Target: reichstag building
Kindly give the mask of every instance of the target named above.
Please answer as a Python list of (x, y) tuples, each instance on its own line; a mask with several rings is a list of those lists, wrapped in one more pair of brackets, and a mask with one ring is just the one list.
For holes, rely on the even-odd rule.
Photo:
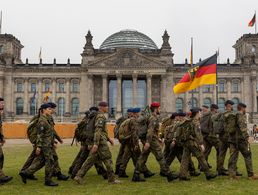
[[(11, 34), (0, 34), (0, 95), (5, 98), (5, 121), (29, 120), (35, 113), (42, 101), (46, 92), (51, 91), (50, 100), (58, 104), (57, 121), (77, 121), (89, 107), (103, 100), (109, 102), (110, 118), (116, 118), (124, 114), (129, 107), (137, 106), (143, 108), (152, 101), (157, 101), (161, 103), (162, 114), (170, 113), (179, 109), (188, 110), (192, 101), (195, 106), (208, 105), (216, 101), (215, 86), (205, 86), (195, 90), (193, 100), (191, 93), (175, 95), (172, 90), (173, 87), (190, 67), (186, 59), (184, 64), (174, 63), (173, 58), (173, 51), (169, 42), (169, 34), (165, 31), (162, 37), (163, 41), (162, 46), (157, 46), (151, 38), (140, 32), (133, 30), (123, 30), (113, 34), (104, 40), (99, 48), (94, 48), (93, 35), (89, 31), (86, 36), (86, 42), (81, 54), (81, 64), (72, 64), (69, 59), (66, 64), (57, 63), (55, 58), (51, 64), (41, 61), (37, 63), (22, 62), (21, 57), (22, 43)], [(236, 103), (243, 101), (248, 105), (248, 111), (252, 120), (258, 122), (257, 106), (258, 96), (257, 72), (258, 60), (258, 34), (245, 34), (237, 40), (233, 47), (235, 51), (235, 60), (232, 64), (229, 60), (224, 64), (218, 64), (218, 84), (219, 94), (218, 105), (222, 111), (224, 107), (224, 103), (227, 99), (231, 99)]]

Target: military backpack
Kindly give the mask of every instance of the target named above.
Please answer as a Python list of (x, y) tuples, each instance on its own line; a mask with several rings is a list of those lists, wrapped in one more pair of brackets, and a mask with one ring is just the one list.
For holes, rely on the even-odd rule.
[(138, 135), (140, 139), (145, 139), (147, 134), (148, 128), (148, 121), (151, 115), (150, 107), (148, 105), (141, 113), (138, 119), (137, 120), (139, 127), (138, 131)]
[(130, 129), (129, 124), (131, 120), (129, 117), (128, 119), (127, 119), (121, 123), (119, 130), (119, 138), (120, 142), (125, 140), (129, 138), (130, 138)]
[(237, 126), (236, 125), (236, 114), (232, 112), (228, 112), (230, 113), (224, 113), (224, 125), (225, 131), (226, 131), (231, 134), (235, 133), (236, 131)]
[(211, 124), (210, 126), (211, 122), (211, 114), (210, 112), (208, 113), (203, 114), (203, 116), (201, 118), (200, 122), (201, 132), (204, 134), (209, 134), (211, 129)]
[(29, 140), (32, 144), (36, 144), (37, 138), (37, 133), (38, 135), (37, 129), (38, 117), (34, 117), (29, 124), (28, 128), (27, 129), (27, 136)]
[(116, 125), (114, 129), (114, 137), (118, 139), (119, 139), (119, 132), (121, 124), (128, 118), (126, 117), (121, 117), (116, 121)]
[(223, 113), (216, 113), (212, 115), (211, 118), (212, 123), (212, 127), (214, 134), (220, 134), (224, 133), (224, 117)]

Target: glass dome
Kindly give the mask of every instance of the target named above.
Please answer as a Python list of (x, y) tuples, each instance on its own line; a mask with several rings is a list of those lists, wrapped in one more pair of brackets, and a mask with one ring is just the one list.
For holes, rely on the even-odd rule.
[(122, 30), (122, 31), (115, 33), (110, 36), (101, 44), (100, 49), (122, 48), (131, 48), (150, 49), (158, 49), (158, 48), (152, 39), (150, 38), (146, 35), (135, 30)]

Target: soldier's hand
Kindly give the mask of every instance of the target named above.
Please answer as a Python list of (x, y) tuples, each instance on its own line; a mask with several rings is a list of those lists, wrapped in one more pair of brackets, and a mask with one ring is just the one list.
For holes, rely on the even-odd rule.
[(41, 153), (41, 148), (37, 147), (35, 153), (37, 156)]
[(109, 141), (112, 146), (114, 145), (114, 141), (113, 140), (109, 138)]
[(170, 149), (173, 149), (176, 143), (175, 141), (172, 141), (170, 145)]
[(91, 154), (92, 152), (93, 154), (97, 152), (98, 148), (98, 146), (94, 144), (91, 150)]
[(2, 147), (5, 143), (6, 142), (5, 139), (3, 139), (0, 144), (1, 144)]
[(205, 148), (203, 144), (201, 145), (200, 146), (203, 153), (205, 149)]
[(91, 150), (92, 149), (92, 145), (88, 145), (88, 150)]
[(60, 140), (59, 143), (62, 144), (63, 144), (63, 140)]
[(56, 142), (53, 146), (53, 147), (56, 151), (57, 148), (57, 146)]
[(146, 151), (150, 148), (150, 144), (149, 143), (145, 143), (144, 148), (145, 152)]

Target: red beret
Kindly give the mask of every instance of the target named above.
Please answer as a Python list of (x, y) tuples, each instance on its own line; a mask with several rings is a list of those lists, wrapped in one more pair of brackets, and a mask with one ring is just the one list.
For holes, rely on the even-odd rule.
[(160, 103), (158, 102), (152, 102), (151, 105), (151, 107), (160, 107)]
[(98, 105), (98, 106), (103, 107), (107, 107), (108, 105), (108, 103), (103, 101), (104, 102), (100, 102)]

